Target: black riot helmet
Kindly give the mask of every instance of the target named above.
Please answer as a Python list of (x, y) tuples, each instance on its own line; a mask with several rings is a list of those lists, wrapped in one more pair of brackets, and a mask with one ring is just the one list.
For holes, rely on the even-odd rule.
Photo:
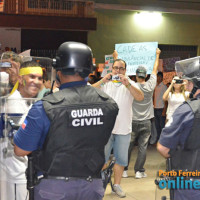
[(59, 46), (58, 51), (56, 58), (55, 60), (54, 58), (54, 63), (53, 65), (56, 70), (61, 72), (66, 75), (74, 75), (75, 73), (79, 73), (80, 76), (84, 78), (88, 76), (93, 70), (93, 59), (92, 50), (86, 45), (82, 43), (76, 42), (66, 42), (62, 44)]
[(193, 84), (194, 86), (192, 91), (191, 92), (190, 97), (192, 97), (195, 93), (197, 89), (200, 89), (200, 57), (198, 56), (199, 57), (195, 57), (179, 61), (178, 60), (175, 64), (175, 68), (177, 75), (183, 78), (183, 79), (187, 79), (189, 81), (193, 82)]
[(198, 56), (199, 57), (195, 57), (179, 61), (178, 60), (175, 64), (175, 67), (177, 75), (181, 76), (181, 77), (186, 79), (192, 81), (196, 87), (200, 88), (200, 57)]

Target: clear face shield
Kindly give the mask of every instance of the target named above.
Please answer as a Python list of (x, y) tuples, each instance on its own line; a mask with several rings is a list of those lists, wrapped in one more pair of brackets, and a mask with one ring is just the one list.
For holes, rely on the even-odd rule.
[(55, 68), (52, 67), (51, 76), (51, 84), (52, 82), (51, 89), (53, 91), (58, 91), (60, 86), (60, 79), (58, 75), (57, 74), (57, 70), (56, 72)]
[[(4, 105), (2, 110), (1, 108), (0, 119), (0, 162), (1, 166), (0, 171), (0, 176), (4, 177), (5, 182), (6, 181), (10, 181), (10, 177), (8, 171), (10, 172), (18, 170), (18, 168), (14, 168), (19, 164), (19, 162), (25, 163), (27, 162), (27, 157), (17, 157), (14, 152), (14, 144), (13, 142), (14, 136), (20, 127), (21, 125), (21, 128), (25, 128), (27, 123), (25, 119), (29, 110), (30, 109), (32, 105), (32, 104), (38, 99), (13, 97), (13, 99), (9, 96), (4, 98)], [(10, 167), (10, 162), (14, 163)], [(0, 189), (5, 188), (0, 186)], [(22, 165), (22, 171), (23, 169), (23, 164)]]
[(27, 115), (29, 110), (31, 107), (38, 99), (34, 98), (27, 98), (8, 97), (4, 98), (4, 105), (2, 110), (1, 108), (0, 128), (0, 137), (1, 143), (0, 150), (3, 159), (13, 156), (14, 153), (13, 148), (14, 148), (13, 143), (13, 138), (17, 131), (20, 127), (25, 128), (26, 124), (27, 123), (25, 119)]
[(190, 58), (185, 60), (177, 61), (175, 64), (175, 68), (176, 72), (179, 77), (185, 77), (189, 79), (196, 78), (200, 78), (200, 57), (193, 57), (195, 58)]
[(1, 58), (0, 63), (0, 97), (7, 96), (9, 94), (11, 87), (9, 80), (10, 80), (10, 74), (8, 72), (12, 66), (10, 62), (5, 61), (5, 63)]
[[(53, 59), (46, 57), (34, 57), (33, 55), (32, 60), (38, 62), (41, 66), (45, 66), (45, 75), (44, 77), (45, 87), (50, 89), (51, 91), (52, 93), (53, 91), (56, 87), (59, 87), (59, 79), (58, 81), (57, 77), (58, 79), (57, 72), (53, 67), (53, 63), (55, 62), (55, 59)], [(46, 83), (47, 81), (47, 85)]]
[(8, 71), (11, 67), (11, 63), (3, 60), (3, 55), (2, 53), (0, 60), (0, 137), (1, 139), (4, 135), (3, 131), (4, 129), (4, 121), (5, 107), (5, 103), (8, 96), (10, 92), (11, 88), (9, 81), (10, 79), (10, 73), (9, 75)]
[(175, 69), (177, 74), (180, 78), (185, 79), (189, 82), (188, 83), (186, 87), (191, 93), (190, 97), (192, 98), (195, 93), (200, 87), (200, 58), (199, 56), (197, 57), (191, 58), (179, 61), (178, 60), (175, 64)]

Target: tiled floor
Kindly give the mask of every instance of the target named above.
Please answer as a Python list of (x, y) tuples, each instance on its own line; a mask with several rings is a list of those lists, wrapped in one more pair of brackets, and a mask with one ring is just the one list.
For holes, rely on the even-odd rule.
[[(149, 146), (148, 149), (147, 154), (147, 158), (145, 166), (146, 171), (147, 175), (147, 178), (137, 179), (135, 179), (134, 166), (135, 161), (137, 152), (137, 147), (133, 150), (131, 158), (131, 162), (129, 166), (129, 170), (128, 173), (129, 177), (127, 178), (122, 178), (121, 185), (122, 188), (125, 193), (126, 191), (126, 200), (161, 200), (161, 197), (166, 196), (168, 200), (169, 198), (169, 190), (161, 190), (157, 188), (154, 182), (156, 178), (157, 172), (159, 170), (165, 170), (165, 160), (157, 151), (155, 146)], [(108, 185), (106, 191), (105, 196), (103, 200), (119, 200), (120, 198), (115, 195), (116, 194), (111, 193), (111, 189), (110, 185)]]

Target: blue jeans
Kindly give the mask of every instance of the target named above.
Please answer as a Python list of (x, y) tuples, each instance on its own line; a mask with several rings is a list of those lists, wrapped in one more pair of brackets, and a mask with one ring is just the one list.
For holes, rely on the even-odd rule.
[[(148, 144), (148, 141), (151, 134), (151, 121), (149, 120), (145, 120), (141, 121), (133, 121), (132, 124), (131, 143), (130, 141), (128, 156), (130, 162), (131, 153), (135, 143), (136, 139), (138, 139), (138, 153), (134, 168), (135, 172), (140, 171), (140, 172), (144, 172), (145, 171), (144, 166), (146, 159), (146, 152)], [(124, 169), (127, 170), (128, 170), (128, 166)]]
[(128, 150), (130, 142), (131, 136), (131, 134), (124, 135), (112, 134), (108, 142), (105, 147), (105, 154), (106, 164), (109, 159), (111, 152), (112, 148), (113, 150), (114, 156), (116, 160), (115, 163), (121, 166), (126, 166), (128, 163)]
[(164, 128), (165, 124), (166, 117), (162, 116), (163, 108), (159, 109), (154, 108), (155, 123), (157, 132), (157, 140), (159, 140), (160, 136), (161, 133), (163, 128)]
[(40, 183), (35, 187), (34, 192), (34, 199), (37, 200), (84, 200), (102, 200), (104, 195), (103, 183), (101, 179), (95, 179), (91, 182), (82, 179), (65, 181), (64, 180), (48, 179), (42, 179)]

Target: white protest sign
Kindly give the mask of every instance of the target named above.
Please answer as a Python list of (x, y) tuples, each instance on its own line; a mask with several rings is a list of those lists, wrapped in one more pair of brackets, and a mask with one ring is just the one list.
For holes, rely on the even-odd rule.
[(142, 43), (127, 43), (115, 44), (115, 49), (118, 53), (118, 58), (125, 60), (127, 64), (127, 69), (126, 74), (129, 75), (134, 75), (136, 74), (136, 70), (138, 67), (139, 66), (144, 66), (147, 70), (147, 74), (151, 74), (154, 64), (156, 56), (156, 49), (158, 46), (158, 42), (144, 42)]
[(105, 55), (105, 67), (101, 75), (101, 77), (103, 77), (107, 74), (112, 72), (112, 68), (113, 62), (114, 58), (113, 60), (113, 55)]
[(31, 49), (28, 49), (28, 50), (21, 52), (19, 55), (23, 56), (22, 57), (23, 62), (31, 61), (32, 59), (30, 55), (31, 51)]
[(30, 58), (30, 55), (31, 49), (29, 49), (27, 50), (22, 52), (18, 55), (25, 56), (27, 57), (28, 55)]

